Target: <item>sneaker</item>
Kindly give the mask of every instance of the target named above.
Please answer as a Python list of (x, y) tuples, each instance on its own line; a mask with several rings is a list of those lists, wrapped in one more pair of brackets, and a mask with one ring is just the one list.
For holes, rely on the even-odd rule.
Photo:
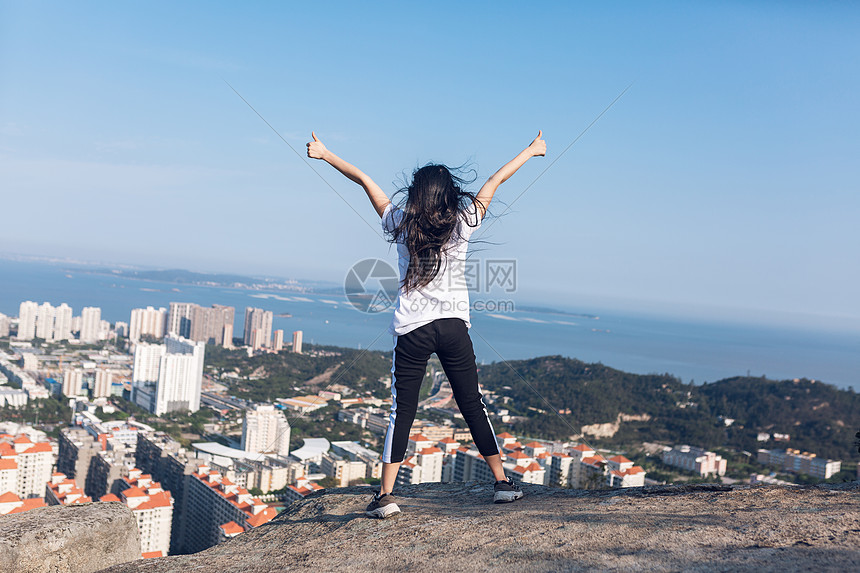
[(378, 491), (373, 497), (370, 504), (366, 507), (366, 516), (384, 519), (393, 515), (400, 513), (400, 509), (395, 502), (393, 494), (384, 494), (380, 495)]
[(509, 503), (521, 498), (524, 494), (518, 485), (509, 477), (507, 480), (497, 481), (494, 486), (494, 503)]

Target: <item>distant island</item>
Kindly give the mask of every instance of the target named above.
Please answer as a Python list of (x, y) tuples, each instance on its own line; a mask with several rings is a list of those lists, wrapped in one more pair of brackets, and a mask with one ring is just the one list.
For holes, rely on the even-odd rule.
[(85, 270), (75, 269), (73, 271), (138, 280), (187, 285), (245, 289), (252, 290), (273, 290), (299, 293), (324, 292), (331, 290), (333, 283), (320, 281), (301, 281), (294, 279), (290, 279), (267, 277), (254, 277), (236, 274), (216, 273), (203, 273), (179, 269), (151, 270), (104, 268), (100, 267)]

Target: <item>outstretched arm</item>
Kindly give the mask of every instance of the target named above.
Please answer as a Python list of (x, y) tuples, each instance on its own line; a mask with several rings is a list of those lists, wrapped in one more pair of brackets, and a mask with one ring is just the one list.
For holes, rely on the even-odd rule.
[(364, 189), (374, 208), (381, 218), (386, 208), (390, 203), (389, 199), (379, 186), (368, 176), (356, 167), (342, 159), (327, 149), (312, 131), (313, 141), (307, 144), (307, 154), (309, 158), (324, 160), (353, 182), (357, 183)]
[(476, 197), (477, 201), (476, 206), (482, 219), (498, 187), (508, 179), (523, 165), (531, 158), (537, 156), (544, 156), (546, 153), (546, 142), (541, 139), (542, 131), (539, 131), (538, 135), (529, 146), (501, 168), (493, 175), (492, 175), (482, 187)]

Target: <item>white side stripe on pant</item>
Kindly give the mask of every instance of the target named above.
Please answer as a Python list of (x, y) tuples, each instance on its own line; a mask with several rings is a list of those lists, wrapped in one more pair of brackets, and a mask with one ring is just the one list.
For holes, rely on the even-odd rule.
[(391, 453), (396, 417), (397, 399), (395, 383), (396, 381), (395, 372), (397, 335), (394, 335), (394, 348), (392, 352), (391, 383), (392, 403), (391, 412), (389, 418), (389, 423), (385, 438), (383, 454), (383, 462), (387, 463), (391, 463)]

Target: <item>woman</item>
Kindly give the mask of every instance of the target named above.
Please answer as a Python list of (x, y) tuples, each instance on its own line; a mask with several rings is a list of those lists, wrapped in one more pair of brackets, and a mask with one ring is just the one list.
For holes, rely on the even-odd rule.
[(409, 185), (401, 190), (406, 196), (405, 205), (397, 207), (371, 178), (327, 149), (314, 133), (307, 147), (308, 157), (325, 161), (365, 190), (390, 241), (397, 245), (400, 286), (390, 331), (394, 339), (392, 371), (392, 406), (384, 446), (381, 486), (365, 512), (372, 517), (385, 518), (400, 512), (392, 494), (397, 474), (406, 452), (410, 430), (417, 408), (419, 391), (430, 355), (436, 353), (451, 385), (458, 407), (469, 427), (475, 444), (495, 477), (494, 498), (495, 503), (513, 502), (523, 496), (521, 489), (505, 476), (499, 447), (478, 387), (477, 366), (469, 333), (469, 302), (464, 273), (464, 265), (470, 237), (479, 226), (498, 187), (532, 157), (546, 155), (546, 144), (539, 133), (531, 144), (489, 178), (476, 195), (464, 190), (462, 181), (444, 165), (430, 164), (416, 170)]

